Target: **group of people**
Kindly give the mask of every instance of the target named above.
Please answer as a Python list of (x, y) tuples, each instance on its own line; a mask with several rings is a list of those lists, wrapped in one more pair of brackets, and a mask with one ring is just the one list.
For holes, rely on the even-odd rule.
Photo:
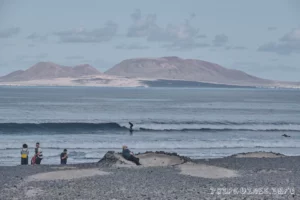
[[(35, 153), (31, 160), (31, 164), (34, 165), (40, 165), (42, 160), (43, 160), (43, 153), (41, 147), (40, 149), (40, 144), (38, 141), (36, 144)], [(27, 144), (23, 144), (21, 152), (21, 165), (28, 165), (29, 155), (28, 145)], [(67, 164), (67, 157), (68, 159), (67, 149), (64, 149), (64, 150), (60, 155), (61, 164)]]
[[(122, 156), (126, 159), (130, 161), (135, 163), (137, 165), (141, 165), (139, 161), (139, 158), (136, 157), (133, 152), (130, 151), (126, 145), (125, 144), (122, 148)], [(43, 153), (41, 147), (40, 149), (40, 144), (38, 141), (36, 144), (35, 153), (31, 160), (31, 164), (34, 165), (40, 165), (42, 160), (43, 160)], [(21, 151), (21, 165), (28, 165), (29, 153), (28, 146), (27, 144), (23, 144), (23, 147)], [(63, 164), (67, 164), (68, 155), (67, 150), (68, 149), (64, 149), (64, 150), (60, 155), (60, 163)], [(132, 135), (133, 129), (133, 125), (130, 121), (129, 123), (130, 127), (130, 132)]]
[[(43, 153), (41, 147), (40, 149), (40, 144), (38, 141), (36, 144), (35, 153), (31, 160), (31, 164), (34, 165), (40, 165), (43, 158)], [(122, 156), (126, 159), (133, 162), (137, 165), (141, 165), (139, 161), (139, 158), (136, 157), (132, 151), (131, 152), (125, 144), (122, 148)], [(28, 165), (29, 155), (28, 145), (27, 144), (23, 144), (23, 147), (21, 151), (21, 165)], [(68, 149), (64, 149), (64, 150), (60, 155), (60, 163), (63, 165), (67, 164), (68, 155), (67, 150)]]

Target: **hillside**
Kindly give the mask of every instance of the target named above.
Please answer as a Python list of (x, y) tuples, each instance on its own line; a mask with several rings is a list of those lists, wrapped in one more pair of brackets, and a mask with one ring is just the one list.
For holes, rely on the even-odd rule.
[(145, 58), (131, 59), (125, 60), (118, 64), (104, 73), (116, 76), (133, 77), (152, 78), (156, 79), (179, 80), (192, 81), (214, 83), (222, 84), (245, 85), (265, 85), (272, 84), (273, 81), (263, 79), (250, 75), (238, 70), (228, 69), (216, 64), (204, 61), (192, 59), (183, 59), (176, 57), (164, 57), (160, 58)]
[(0, 78), (0, 81), (5, 82), (25, 81), (36, 80), (45, 80), (59, 78), (73, 78), (85, 76), (90, 75), (97, 75), (101, 74), (98, 70), (87, 64), (81, 65), (80, 65), (73, 67), (62, 66), (51, 62), (39, 62), (25, 71), (21, 70), (16, 71), (9, 74)]
[(232, 69), (228, 69), (216, 64), (204, 61), (192, 59), (183, 59), (176, 57), (163, 57), (161, 58), (138, 58), (125, 60), (115, 66), (104, 73), (102, 73), (93, 67), (87, 64), (71, 67), (59, 65), (51, 62), (40, 62), (26, 70), (18, 70), (0, 78), (0, 85), (17, 86), (83, 86), (118, 87), (260, 87), (283, 88), (300, 88), (300, 83), (268, 80), (253, 76), (241, 71)]

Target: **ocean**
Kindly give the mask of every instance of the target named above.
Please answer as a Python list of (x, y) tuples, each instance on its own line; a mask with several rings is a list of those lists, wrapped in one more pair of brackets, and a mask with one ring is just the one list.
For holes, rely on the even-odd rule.
[[(107, 151), (121, 151), (122, 145), (126, 144), (134, 153), (149, 151), (162, 151), (173, 152), (193, 158), (215, 158), (227, 156), (238, 153), (254, 151), (272, 151), (289, 155), (300, 155), (300, 90), (266, 89), (236, 88), (140, 88), (107, 88), (85, 87), (0, 87), (0, 165), (20, 165), (20, 151), (23, 143), (28, 143), (30, 150), (30, 158), (33, 154), (35, 143), (40, 142), (44, 157), (42, 164), (59, 164), (60, 160), (59, 155), (67, 147), (69, 154), (68, 163), (98, 162)], [(131, 121), (134, 125), (132, 134), (128, 128)], [(282, 133), (292, 136), (288, 138), (282, 137)]]

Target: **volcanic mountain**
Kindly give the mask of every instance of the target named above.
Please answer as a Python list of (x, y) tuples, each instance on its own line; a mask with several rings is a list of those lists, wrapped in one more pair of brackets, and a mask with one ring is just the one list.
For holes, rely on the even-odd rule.
[(292, 88), (300, 88), (300, 83), (268, 80), (253, 76), (238, 70), (224, 68), (220, 65), (205, 61), (193, 59), (184, 59), (177, 57), (163, 57), (161, 58), (138, 58), (125, 60), (110, 69), (104, 73), (100, 73), (97, 69), (87, 64), (70, 67), (60, 65), (50, 62), (40, 62), (28, 69), (16, 71), (0, 78), (0, 85), (35, 86), (94, 86), (117, 87), (246, 87), (269, 87)]
[(248, 74), (238, 70), (230, 69), (225, 68), (219, 65), (213, 63), (200, 60), (192, 59), (182, 59), (178, 57), (164, 57), (160, 58), (143, 58), (131, 59), (125, 60), (115, 66), (104, 73), (111, 75), (127, 77), (138, 77), (156, 79), (174, 80), (193, 81), (202, 82), (223, 84), (234, 85), (265, 85), (272, 84), (273, 81), (262, 79)]
[(2, 77), (0, 77), (0, 81), (5, 82), (23, 81), (52, 79), (59, 78), (74, 78), (91, 75), (97, 75), (101, 74), (98, 70), (91, 66), (87, 64), (80, 65), (73, 67), (62, 66), (51, 62), (39, 62), (30, 68), (26, 70), (19, 70)]

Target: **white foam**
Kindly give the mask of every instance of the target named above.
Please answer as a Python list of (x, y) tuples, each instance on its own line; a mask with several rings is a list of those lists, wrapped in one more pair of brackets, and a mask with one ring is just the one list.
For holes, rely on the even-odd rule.
[(0, 148), (0, 165), (6, 165), (9, 163), (20, 164), (20, 152), (22, 144), (26, 142), (29, 145), (30, 157), (33, 156), (35, 143), (36, 141), (40, 141), (44, 156), (42, 163), (53, 164), (59, 164), (60, 160), (59, 156), (63, 149), (67, 148), (70, 154), (68, 163), (93, 162), (99, 160), (106, 152), (111, 150), (116, 151), (121, 151), (122, 145), (126, 144), (134, 153), (149, 151), (159, 151), (176, 152), (183, 155), (195, 158), (220, 157), (228, 156), (233, 154), (252, 151), (272, 151), (289, 155), (298, 155), (300, 147), (300, 139), (296, 133), (291, 133), (292, 138), (283, 138), (279, 133), (254, 133), (250, 134), (236, 133), (220, 133), (216, 134), (212, 133), (163, 133), (141, 133), (136, 132), (130, 137), (129, 133), (123, 134), (118, 134), (108, 133), (100, 135), (92, 134), (56, 135), (29, 135), (25, 136), (19, 135), (1, 135)]

